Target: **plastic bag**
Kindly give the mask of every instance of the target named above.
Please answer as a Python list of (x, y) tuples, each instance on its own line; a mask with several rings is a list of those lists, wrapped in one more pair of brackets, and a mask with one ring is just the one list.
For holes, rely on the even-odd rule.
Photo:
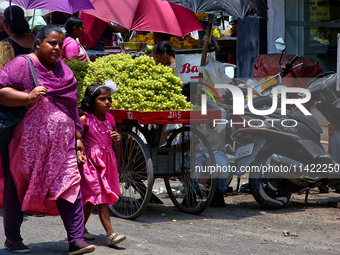
[[(203, 82), (215, 88), (215, 84), (228, 84), (232, 82), (232, 78), (231, 78), (225, 74), (225, 69), (227, 66), (231, 66), (235, 67), (235, 65), (230, 64), (226, 63), (222, 63), (216, 60), (211, 56), (207, 56), (208, 63), (204, 66), (202, 66), (198, 67), (198, 71), (202, 73), (203, 73)], [(224, 89), (216, 89), (217, 93), (218, 92), (219, 96), (223, 96), (224, 94)]]

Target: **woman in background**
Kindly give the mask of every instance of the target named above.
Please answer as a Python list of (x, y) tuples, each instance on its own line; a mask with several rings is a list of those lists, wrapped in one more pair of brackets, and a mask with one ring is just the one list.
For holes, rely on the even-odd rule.
[(83, 20), (77, 17), (72, 16), (66, 21), (65, 26), (66, 33), (65, 34), (65, 38), (62, 49), (62, 57), (64, 61), (68, 61), (77, 60), (84, 62), (90, 61), (90, 59), (86, 51), (82, 45), (78, 42), (78, 38), (81, 38), (84, 34), (85, 31), (84, 26)]
[(175, 73), (176, 61), (175, 56), (175, 52), (172, 48), (170, 44), (164, 41), (160, 41), (162, 42), (157, 43), (154, 48), (152, 52), (152, 56), (154, 57), (156, 64), (161, 64), (165, 66), (169, 66)]
[[(22, 238), (20, 232), (20, 228), (23, 218), (24, 213), (21, 210), (21, 206), (10, 169), (8, 150), (7, 150), (1, 154), (1, 163), (4, 179), (4, 198), (3, 213), (4, 229), (7, 240), (6, 248), (13, 252), (19, 252), (21, 253), (30, 251), (28, 247), (22, 243)], [(0, 42), (0, 69), (17, 56), (23, 54), (28, 54), (35, 41), (35, 36), (28, 33), (29, 29), (29, 24), (25, 18), (23, 9), (18, 6), (12, 6), (12, 20), (10, 13), (10, 7), (5, 9), (3, 19), (3, 25), (5, 30), (10, 37), (5, 39)]]
[(3, 25), (9, 37), (5, 39), (0, 42), (0, 69), (7, 63), (17, 56), (23, 54), (28, 54), (31, 48), (35, 41), (35, 36), (29, 33), (29, 24), (25, 18), (23, 9), (18, 6), (12, 6), (12, 18), (11, 20), (10, 7), (6, 8), (4, 12), (4, 16)]

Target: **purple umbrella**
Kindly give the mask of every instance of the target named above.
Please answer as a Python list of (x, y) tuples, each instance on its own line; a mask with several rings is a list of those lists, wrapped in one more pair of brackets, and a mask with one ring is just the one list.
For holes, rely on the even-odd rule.
[(67, 13), (72, 14), (79, 11), (87, 9), (95, 9), (90, 1), (91, 0), (5, 0), (7, 1), (11, 3), (11, 2), (20, 6), (26, 9), (41, 9), (54, 11), (58, 11)]

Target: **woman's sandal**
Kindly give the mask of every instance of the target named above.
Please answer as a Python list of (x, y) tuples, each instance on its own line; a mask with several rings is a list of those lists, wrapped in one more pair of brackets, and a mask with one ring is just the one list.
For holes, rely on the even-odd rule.
[(115, 233), (111, 234), (111, 235), (107, 237), (107, 240), (108, 246), (112, 246), (117, 244), (125, 240), (126, 238), (126, 236), (124, 235), (119, 235)]

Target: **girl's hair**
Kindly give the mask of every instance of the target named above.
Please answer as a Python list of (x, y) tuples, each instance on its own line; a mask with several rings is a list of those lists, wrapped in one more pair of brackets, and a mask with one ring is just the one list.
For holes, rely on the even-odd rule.
[(160, 54), (160, 55), (165, 53), (165, 52), (169, 54), (174, 57), (175, 57), (175, 52), (172, 48), (170, 44), (164, 41), (162, 41), (157, 44), (156, 45), (154, 48), (155, 53)]
[(93, 84), (88, 86), (85, 91), (85, 94), (81, 102), (81, 109), (86, 112), (91, 113), (92, 113), (95, 108), (94, 106), (95, 102), (95, 98), (101, 94), (101, 90), (103, 89), (109, 91), (110, 93), (110, 88), (97, 83), (95, 83)]
[(62, 34), (63, 34), (63, 30), (59, 27), (55, 25), (48, 25), (41, 27), (36, 37), (36, 40), (32, 47), (32, 51), (34, 52), (36, 50), (37, 46), (36, 42), (38, 39), (41, 44), (50, 34), (50, 33), (54, 31), (59, 33)]
[(67, 37), (72, 35), (73, 31), (74, 28), (78, 28), (83, 25), (83, 20), (77, 17), (73, 16), (72, 16), (66, 21), (65, 26), (66, 33), (65, 31), (66, 38)]
[[(18, 35), (23, 34), (27, 32), (29, 32), (29, 25), (26, 19), (25, 18), (24, 12), (22, 8), (18, 6), (12, 6), (6, 8), (3, 15), (4, 15), (4, 20), (9, 26), (12, 32), (13, 33), (20, 34)], [(10, 7), (12, 10), (12, 19), (11, 16), (11, 12)]]

